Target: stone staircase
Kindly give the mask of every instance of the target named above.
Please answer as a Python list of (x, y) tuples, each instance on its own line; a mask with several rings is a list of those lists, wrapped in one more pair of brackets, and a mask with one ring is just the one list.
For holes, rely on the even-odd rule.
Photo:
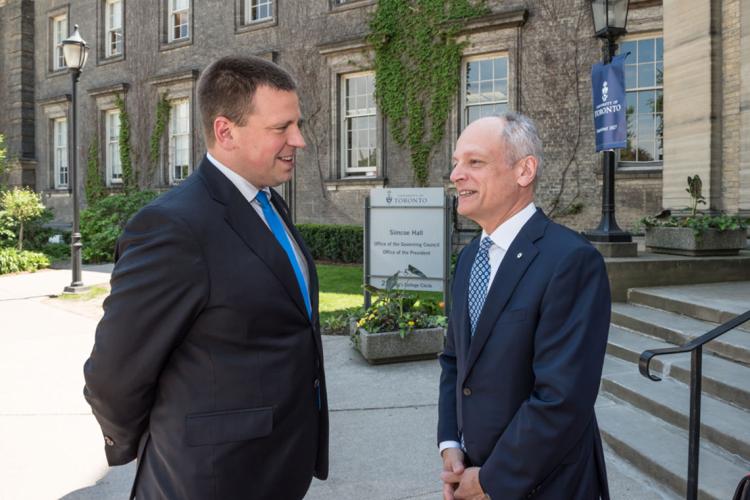
[[(603, 438), (613, 452), (632, 464), (644, 475), (684, 498), (686, 489), (688, 446), (690, 354), (660, 356), (651, 361), (652, 372), (663, 378), (661, 382), (653, 382), (640, 375), (637, 364), (641, 352), (681, 344), (708, 332), (718, 324), (750, 309), (750, 282), (633, 289), (628, 292), (628, 303), (613, 303), (612, 320), (601, 388), (596, 410)], [(750, 325), (746, 324), (741, 328), (730, 331), (704, 347), (699, 480), (700, 498), (730, 500), (739, 479), (750, 471)]]

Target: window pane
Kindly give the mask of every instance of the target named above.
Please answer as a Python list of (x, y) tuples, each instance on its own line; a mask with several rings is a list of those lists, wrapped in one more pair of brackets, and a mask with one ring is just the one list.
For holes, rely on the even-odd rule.
[(637, 93), (638, 97), (638, 104), (637, 113), (650, 113), (655, 111), (655, 91), (644, 91)]
[(635, 62), (637, 55), (637, 51), (636, 42), (632, 41), (625, 41), (620, 44), (619, 51), (620, 54), (624, 54), (630, 51), (630, 55), (626, 58), (626, 62), (631, 63)]
[(657, 63), (655, 68), (656, 72), (656, 85), (661, 86), (663, 85), (663, 64), (664, 63), (661, 62)]
[(507, 78), (507, 60), (504, 58), (495, 58), (493, 64), (494, 68), (494, 72), (495, 78)]
[(638, 146), (637, 155), (637, 161), (653, 161), (655, 157), (655, 146), (653, 141), (641, 141)]
[(625, 65), (625, 83), (626, 89), (637, 88), (637, 65)]
[(660, 38), (656, 38), (655, 45), (655, 52), (656, 52), (655, 56), (657, 61), (663, 61), (663, 40), (660, 36)]
[(638, 132), (640, 137), (644, 140), (653, 140), (655, 128), (654, 123), (654, 116), (649, 114), (647, 115), (638, 115)]
[(479, 62), (479, 76), (480, 80), (491, 80), (493, 77), (492, 65), (493, 65), (491, 60), (483, 60)]
[(643, 62), (650, 62), (654, 61), (654, 39), (648, 39), (644, 40), (638, 40), (638, 61), (642, 63)]
[(655, 84), (655, 68), (653, 64), (650, 63), (638, 64), (638, 87), (653, 87)]

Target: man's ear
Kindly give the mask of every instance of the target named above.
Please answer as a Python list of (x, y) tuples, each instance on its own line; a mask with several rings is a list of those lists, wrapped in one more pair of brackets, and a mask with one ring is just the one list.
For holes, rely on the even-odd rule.
[(218, 147), (225, 150), (230, 150), (234, 149), (234, 139), (233, 134), (234, 124), (227, 118), (223, 116), (217, 116), (213, 123), (214, 144)]
[(522, 187), (527, 187), (533, 184), (536, 177), (538, 162), (537, 158), (533, 156), (527, 156), (520, 161), (520, 171), (516, 182)]

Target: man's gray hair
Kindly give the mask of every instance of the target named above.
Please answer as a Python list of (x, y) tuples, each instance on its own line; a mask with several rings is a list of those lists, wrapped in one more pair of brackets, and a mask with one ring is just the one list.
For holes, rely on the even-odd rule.
[(521, 159), (527, 156), (534, 156), (538, 163), (536, 175), (536, 179), (540, 178), (542, 170), (543, 156), (543, 146), (536, 127), (533, 121), (528, 117), (522, 114), (514, 112), (508, 112), (499, 116), (505, 122), (502, 131), (502, 136), (506, 150), (506, 154), (509, 164), (514, 164)]

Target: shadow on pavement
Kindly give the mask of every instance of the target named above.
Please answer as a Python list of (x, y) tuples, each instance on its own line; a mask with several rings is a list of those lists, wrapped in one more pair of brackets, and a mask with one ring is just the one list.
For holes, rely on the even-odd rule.
[(136, 461), (134, 461), (126, 465), (114, 467), (110, 467), (107, 471), (106, 475), (97, 481), (94, 485), (79, 489), (62, 496), (60, 500), (99, 500), (116, 499), (120, 500), (128, 498), (131, 488), (135, 472)]

